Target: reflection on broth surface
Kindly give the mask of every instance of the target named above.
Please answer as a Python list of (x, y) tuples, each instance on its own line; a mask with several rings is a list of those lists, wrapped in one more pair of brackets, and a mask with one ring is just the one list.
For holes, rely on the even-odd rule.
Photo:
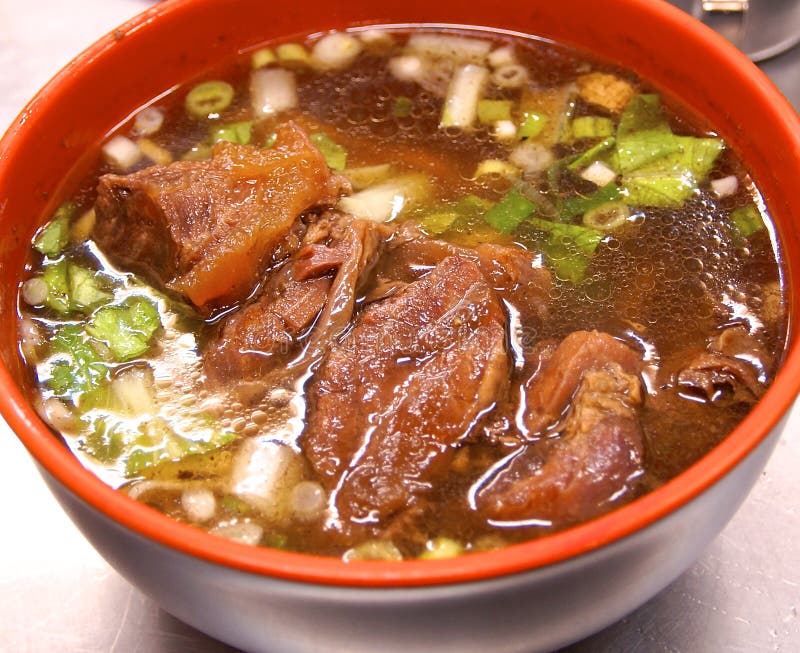
[(372, 29), (272, 44), (228, 62), (142, 109), (102, 146), (103, 161), (36, 235), (20, 298), (20, 347), (37, 382), (39, 410), (79, 458), (105, 481), (176, 519), (248, 544), (360, 559), (443, 558), (546, 535), (604, 514), (662, 484), (701, 457), (735, 427), (764, 392), (776, 372), (787, 328), (776, 242), (758, 191), (725, 142), (631, 74), (557, 45), (485, 32)]

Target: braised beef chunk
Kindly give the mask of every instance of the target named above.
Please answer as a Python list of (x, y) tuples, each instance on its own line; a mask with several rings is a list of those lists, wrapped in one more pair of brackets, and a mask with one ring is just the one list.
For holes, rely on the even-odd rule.
[(233, 381), (258, 378), (290, 355), (298, 338), (310, 325), (325, 305), (331, 285), (331, 278), (323, 277), (299, 281), (292, 278), (293, 266), (287, 266), (286, 270), (277, 274), (269, 289), (255, 301), (233, 314), (221, 324), (218, 332), (209, 342), (204, 351), (204, 367), (208, 378), (214, 382)]
[(530, 435), (536, 435), (559, 420), (587, 372), (600, 369), (611, 363), (617, 363), (625, 373), (635, 375), (641, 371), (642, 362), (638, 354), (620, 341), (605, 333), (594, 331), (576, 331), (566, 337), (546, 360), (540, 361), (535, 372), (524, 388), (525, 425)]
[(762, 345), (743, 326), (727, 328), (709, 343), (707, 350), (692, 356), (690, 360), (676, 375), (677, 386), (682, 390), (696, 393), (709, 402), (722, 399), (742, 403), (753, 403), (759, 399), (763, 393), (767, 370), (773, 365), (771, 358)]
[(100, 180), (96, 205), (97, 220), (94, 233), (95, 240), (112, 261), (124, 269), (140, 273), (157, 286), (179, 292), (202, 312), (207, 313), (211, 308), (233, 304), (246, 298), (259, 283), (261, 274), (285, 240), (298, 216), (312, 207), (334, 203), (338, 196), (343, 182), (331, 173), (321, 153), (313, 146), (304, 132), (291, 122), (277, 127), (275, 145), (269, 149), (223, 142), (216, 144), (211, 159), (204, 161), (185, 161), (150, 167), (128, 175), (104, 175)]
[(340, 519), (378, 522), (413, 502), (414, 498), (427, 492), (446, 469), (457, 445), (504, 391), (510, 363), (506, 352), (503, 313), (495, 296), (475, 262), (460, 256), (443, 259), (428, 275), (389, 298), (365, 308), (346, 337), (329, 351), (308, 390), (308, 416), (301, 445), (326, 488), (336, 492), (336, 506)]
[(381, 240), (381, 228), (373, 223), (330, 213), (309, 227), (302, 246), (280, 269), (270, 275), (261, 294), (250, 304), (232, 314), (219, 324), (204, 348), (204, 365), (207, 377), (215, 383), (257, 379), (276, 367), (299, 355), (297, 345), (307, 342), (306, 359), (318, 356), (347, 325), (351, 319), (358, 285), (369, 270)]
[(430, 238), (411, 225), (403, 225), (397, 231), (390, 242), (388, 254), (381, 263), (378, 276), (394, 282), (410, 282), (424, 274), (447, 257), (456, 255), (469, 258), (477, 263), (490, 286), (497, 292), (501, 299), (512, 304), (528, 327), (533, 328), (548, 316), (549, 295), (552, 285), (552, 275), (544, 265), (541, 255), (513, 246), (494, 244), (480, 244), (474, 249), (463, 247), (445, 241)]
[(331, 244), (329, 253), (322, 253), (317, 244), (298, 253), (301, 260), (299, 273), (307, 275), (329, 266), (331, 258), (339, 257), (341, 261), (331, 286), (329, 297), (310, 337), (309, 345), (304, 352), (304, 362), (309, 364), (321, 356), (350, 325), (356, 305), (357, 293), (371, 272), (387, 232), (383, 226), (370, 221), (353, 219), (343, 215), (340, 219), (333, 221), (330, 231)]
[(527, 445), (506, 469), (477, 495), (479, 507), (491, 519), (503, 521), (537, 520), (561, 527), (599, 516), (632, 496), (638, 478), (643, 472), (643, 440), (636, 409), (642, 399), (639, 377), (623, 372), (623, 367), (616, 363), (606, 363), (602, 368), (588, 371), (581, 378), (579, 388), (572, 402), (560, 437), (542, 453), (533, 445)]

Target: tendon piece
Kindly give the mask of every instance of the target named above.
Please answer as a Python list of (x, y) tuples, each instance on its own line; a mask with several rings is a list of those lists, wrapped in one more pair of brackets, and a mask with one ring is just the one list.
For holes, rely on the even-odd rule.
[(613, 363), (603, 369), (588, 372), (584, 375), (565, 422), (562, 434), (542, 456), (534, 453), (534, 445), (527, 445), (505, 470), (478, 494), (478, 507), (491, 519), (501, 521), (537, 521), (561, 528), (593, 518), (607, 512), (635, 495), (637, 480), (643, 473), (644, 450), (642, 433), (636, 409), (642, 400), (640, 378), (625, 373), (620, 365)]
[(385, 520), (431, 489), (447, 469), (456, 447), (504, 392), (509, 368), (502, 309), (476, 264), (468, 259), (458, 256), (445, 259), (428, 275), (385, 300), (365, 308), (346, 337), (327, 353), (309, 389), (309, 411), (301, 445), (325, 487), (335, 492), (335, 507), (341, 520), (376, 523)]
[(773, 358), (755, 336), (742, 325), (727, 328), (709, 342), (705, 350), (683, 352), (675, 358), (678, 368), (669, 384), (683, 393), (690, 393), (709, 402), (723, 402), (749, 404), (755, 403), (764, 393), (769, 374), (774, 363)]
[(210, 337), (204, 349), (204, 366), (207, 377), (214, 383), (255, 380), (298, 356), (300, 345), (307, 344), (302, 359), (309, 363), (330, 345), (334, 337), (346, 327), (352, 316), (356, 292), (364, 274), (369, 271), (381, 241), (380, 228), (372, 223), (339, 216), (329, 216), (309, 228), (303, 246), (278, 270), (270, 275), (261, 294), (251, 303), (227, 317)]
[(96, 242), (112, 261), (121, 268), (141, 274), (158, 287), (172, 290), (182, 295), (205, 315), (215, 308), (234, 304), (246, 298), (258, 284), (262, 273), (286, 239), (299, 215), (311, 208), (335, 203), (342, 189), (343, 179), (332, 175), (321, 153), (313, 146), (304, 132), (291, 122), (276, 128), (277, 140), (272, 148), (264, 148), (221, 142), (216, 145), (210, 160), (177, 162), (168, 165), (152, 166), (126, 176), (104, 175), (100, 180), (96, 205), (97, 220), (94, 232)]
[(626, 374), (637, 375), (641, 372), (642, 362), (638, 354), (626, 345), (607, 334), (595, 331), (576, 331), (567, 336), (558, 346), (546, 362), (537, 366), (537, 370), (524, 387), (525, 413), (525, 425), (531, 435), (537, 434), (558, 422), (587, 372), (601, 369), (610, 364), (617, 363)]
[(298, 251), (300, 260), (297, 274), (301, 277), (331, 265), (331, 259), (338, 256), (341, 260), (331, 285), (327, 300), (301, 357), (293, 363), (298, 367), (307, 366), (320, 358), (349, 326), (355, 310), (357, 291), (365, 282), (372, 270), (387, 233), (386, 228), (370, 221), (344, 216), (341, 220), (334, 222), (330, 232), (332, 254), (321, 254), (317, 245)]

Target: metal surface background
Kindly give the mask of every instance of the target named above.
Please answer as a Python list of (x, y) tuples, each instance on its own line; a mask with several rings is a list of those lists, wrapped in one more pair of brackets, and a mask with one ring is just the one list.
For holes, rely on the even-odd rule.
[[(0, 651), (19, 653), (173, 653), (220, 653), (234, 650), (214, 641), (169, 616), (117, 575), (85, 541), (50, 496), (23, 447), (0, 419), (0, 509), (4, 519), (0, 547)], [(800, 553), (800, 407), (795, 406), (773, 457), (747, 503), (692, 568), (657, 597), (614, 626), (564, 651), (571, 653), (638, 651), (694, 653), (717, 652), (792, 652), (800, 650), (800, 565), (797, 558)], [(0, 131), (4, 130), (27, 100), (74, 55), (92, 41), (150, 4), (147, 0), (81, 0), (72, 4), (57, 0), (0, 0)], [(796, 107), (800, 109), (800, 46), (761, 65)]]

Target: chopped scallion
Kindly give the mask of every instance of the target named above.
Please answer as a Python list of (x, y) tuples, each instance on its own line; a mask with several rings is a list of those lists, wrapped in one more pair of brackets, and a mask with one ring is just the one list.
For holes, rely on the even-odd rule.
[(519, 139), (523, 140), (536, 137), (541, 133), (547, 121), (547, 119), (545, 115), (533, 112), (524, 112), (517, 134)]
[(510, 233), (523, 221), (531, 215), (535, 208), (535, 204), (530, 201), (520, 194), (516, 189), (512, 189), (499, 202), (486, 212), (484, 219), (490, 226), (503, 233)]
[(261, 48), (253, 53), (251, 57), (251, 64), (253, 69), (261, 68), (276, 62), (277, 58), (272, 49), (268, 48)]
[(585, 277), (586, 271), (597, 247), (604, 237), (602, 232), (591, 228), (575, 225), (552, 222), (533, 217), (527, 221), (536, 229), (549, 235), (542, 248), (557, 277), (575, 283), (580, 283)]
[(211, 135), (211, 139), (213, 143), (224, 141), (245, 145), (249, 143), (251, 139), (253, 121), (243, 121), (241, 122), (233, 123), (219, 127), (213, 130)]
[(310, 60), (309, 54), (303, 45), (296, 43), (281, 44), (276, 48), (277, 58), (282, 64), (308, 64)]
[(317, 147), (323, 155), (329, 167), (335, 170), (344, 170), (346, 166), (347, 155), (347, 151), (340, 145), (321, 132), (311, 133), (311, 140)]
[(218, 80), (213, 80), (198, 84), (186, 95), (185, 106), (189, 114), (196, 118), (206, 118), (217, 115), (226, 109), (232, 102), (234, 95), (234, 89), (229, 83)]
[(36, 236), (33, 242), (34, 248), (51, 259), (60, 255), (69, 240), (69, 223), (75, 214), (77, 209), (70, 201), (61, 205), (56, 211), (50, 222), (42, 228)]
[(502, 120), (510, 120), (512, 103), (510, 100), (499, 100), (483, 99), (478, 102), (477, 109), (478, 120), (483, 124), (490, 125)]
[(567, 220), (577, 215), (583, 214), (606, 203), (620, 199), (620, 191), (616, 184), (612, 182), (598, 189), (593, 193), (587, 196), (581, 196), (569, 198), (562, 202), (560, 214), (562, 219)]
[(630, 216), (630, 211), (628, 207), (624, 202), (616, 201), (611, 201), (603, 204), (595, 208), (588, 210), (584, 215), (582, 221), (585, 226), (599, 231), (608, 232), (615, 230), (626, 224)]
[(461, 217), (459, 213), (455, 211), (445, 211), (432, 213), (428, 215), (423, 219), (421, 224), (423, 229), (428, 233), (432, 235), (438, 235), (447, 231), (456, 220)]
[(597, 138), (605, 138), (611, 136), (614, 132), (614, 124), (608, 117), (588, 116), (582, 116), (572, 120), (572, 134), (574, 139)]

